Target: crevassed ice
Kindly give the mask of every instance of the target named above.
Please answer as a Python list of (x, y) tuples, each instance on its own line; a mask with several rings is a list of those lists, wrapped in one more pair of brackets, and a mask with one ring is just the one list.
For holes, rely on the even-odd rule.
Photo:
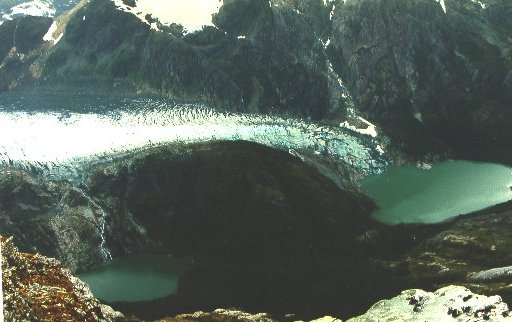
[(163, 105), (157, 108), (101, 114), (97, 113), (86, 114), (63, 112), (25, 112), (0, 110), (0, 128), (2, 132), (0, 139), (0, 164), (11, 165), (57, 179), (80, 180), (84, 168), (89, 165), (125, 156), (145, 148), (172, 142), (196, 142), (212, 140), (247, 140), (294, 153), (309, 153), (329, 157), (352, 166), (363, 174), (379, 173), (389, 164), (377, 142), (371, 138), (359, 137), (342, 128), (324, 126), (299, 120), (259, 115), (224, 113), (203, 107), (185, 105), (172, 108)]
[[(185, 28), (187, 32), (192, 32), (200, 29), (204, 26), (212, 25), (212, 15), (218, 12), (223, 0), (138, 0), (135, 7), (131, 7), (124, 4), (122, 0), (113, 0), (117, 7), (121, 10), (129, 12), (135, 15), (143, 22), (149, 23), (145, 17), (149, 14), (158, 19), (161, 23), (166, 24), (176, 23), (181, 25)], [(158, 29), (154, 23), (151, 28)]]

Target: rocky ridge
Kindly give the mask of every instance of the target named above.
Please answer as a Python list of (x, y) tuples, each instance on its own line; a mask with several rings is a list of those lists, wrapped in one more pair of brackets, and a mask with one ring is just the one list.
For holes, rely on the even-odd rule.
[(423, 321), (465, 321), (469, 322), (486, 321), (512, 321), (511, 313), (506, 303), (505, 304), (499, 296), (494, 296), (488, 297), (475, 294), (463, 287), (457, 286), (448, 286), (433, 292), (427, 292), (417, 289), (404, 291), (398, 296), (388, 300), (384, 300), (379, 302), (374, 305), (363, 315), (347, 320), (347, 322), (381, 322), (402, 321), (406, 322)]
[(22, 253), (15, 247), (11, 238), (0, 237), (1, 243), (2, 284), (3, 298), (3, 314), (6, 322), (39, 321), (69, 321), (108, 322), (123, 316), (111, 308), (98, 302), (94, 297), (86, 284), (70, 274), (69, 270), (62, 268), (57, 260), (36, 254)]

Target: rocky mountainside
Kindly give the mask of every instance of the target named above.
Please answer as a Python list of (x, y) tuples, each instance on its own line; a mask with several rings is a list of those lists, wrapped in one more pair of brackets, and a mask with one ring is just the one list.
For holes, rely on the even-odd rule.
[(403, 291), (400, 295), (388, 300), (381, 301), (372, 306), (366, 314), (347, 320), (347, 322), (359, 322), (426, 321), (498, 321), (512, 321), (511, 313), (506, 303), (503, 302), (499, 296), (494, 296), (488, 297), (475, 294), (464, 288), (459, 286), (450, 286), (439, 289), (434, 292), (426, 292), (422, 290), (411, 290)]
[[(444, 321), (448, 322), (467, 321), (512, 321), (511, 313), (506, 303), (498, 296), (487, 297), (473, 293), (463, 287), (457, 286), (448, 286), (433, 292), (427, 292), (418, 289), (406, 290), (399, 295), (390, 299), (380, 301), (373, 305), (365, 314), (348, 319), (347, 322), (357, 322), (430, 321)], [(232, 322), (272, 322), (277, 321), (267, 314), (262, 313), (256, 314), (250, 314), (242, 311), (218, 309), (212, 312), (196, 312), (192, 314), (184, 314), (159, 320), (157, 322), (190, 322), (209, 321)], [(343, 322), (339, 318), (326, 316), (309, 322)], [(288, 321), (294, 321), (291, 316)]]
[[(188, 34), (177, 24), (163, 25), (149, 15), (144, 22), (131, 13), (120, 10), (111, 0), (83, 0), (70, 12), (57, 18), (57, 26), (43, 44), (35, 40), (29, 41), (37, 50), (23, 51), (10, 41), (3, 42), (0, 58), (0, 91), (36, 85), (52, 88), (69, 86), (98, 91), (149, 92), (186, 100), (200, 101), (222, 109), (266, 113), (288, 113), (337, 123), (356, 113), (366, 115), (386, 129), (393, 139), (395, 149), (404, 151), (414, 158), (424, 157), (429, 152), (438, 154), (452, 147), (463, 157), (510, 161), (510, 156), (505, 147), (510, 138), (512, 70), (512, 29), (506, 15), (512, 11), (511, 2), (500, 0), (445, 0), (439, 3), (434, 0), (395, 1), (353, 0), (341, 1), (301, 0), (259, 0), (225, 1), (212, 20), (213, 25)], [(0, 26), (0, 36), (6, 39), (26, 37), (14, 28), (17, 20)], [(48, 30), (48, 22), (33, 21), (30, 29), (44, 35)]]
[(512, 241), (509, 232), (512, 215), (512, 203), (508, 202), (476, 213), (469, 216), (460, 218), (439, 232), (426, 239), (404, 255), (400, 263), (392, 261), (385, 264), (388, 269), (399, 271), (402, 277), (418, 287), (439, 287), (454, 283), (468, 287), (476, 292), (488, 295), (499, 294), (509, 303), (512, 299), (512, 286), (510, 282), (510, 264), (511, 260), (509, 251)]
[[(190, 258), (194, 263), (193, 268), (181, 279), (177, 295), (149, 303), (115, 306), (121, 311), (149, 318), (160, 317), (164, 314), (219, 307), (240, 306), (256, 309), (266, 309), (280, 315), (292, 311), (307, 317), (336, 308), (338, 300), (345, 299), (350, 310), (378, 299), (381, 293), (369, 288), (370, 281), (382, 277), (373, 271), (369, 256), (391, 252), (404, 241), (412, 238), (411, 234), (401, 234), (399, 239), (387, 240), (392, 233), (369, 217), (374, 203), (354, 190), (342, 189), (297, 158), (286, 153), (248, 142), (213, 142), (193, 144), (176, 144), (148, 150), (126, 160), (100, 167), (89, 173), (85, 183), (79, 187), (63, 182), (47, 182), (39, 180), (21, 171), (4, 168), (0, 181), (0, 225), (3, 234), (13, 235), (22, 249), (58, 258), (67, 267), (76, 272), (86, 271), (110, 258), (146, 252), (153, 252)], [(388, 296), (399, 290), (397, 285), (382, 291)], [(350, 314), (344, 306), (342, 314)], [(351, 276), (350, 281), (343, 276)]]
[(511, 106), (512, 98), (512, 28), (503, 16), (512, 11), (512, 4), (508, 1), (441, 1), (442, 5), (435, 1), (400, 1), (360, 0), (346, 2), (333, 12), (331, 54), (335, 69), (347, 83), (357, 104), (383, 125), (390, 124), (389, 130), (400, 132), (406, 142), (408, 124), (414, 123), (423, 128), (425, 136), (433, 134), (461, 152), (468, 152), (476, 144), (487, 142), (506, 148), (512, 133), (509, 126), (512, 114)]
[(38, 254), (20, 253), (13, 243), (12, 238), (1, 237), (1, 254), (3, 309), (3, 316), (7, 322), (22, 321), (41, 322), (68, 321), (108, 322), (123, 316), (106, 305), (101, 304), (94, 298), (87, 285), (75, 277), (66, 269), (62, 268), (59, 262), (54, 259), (45, 257)]

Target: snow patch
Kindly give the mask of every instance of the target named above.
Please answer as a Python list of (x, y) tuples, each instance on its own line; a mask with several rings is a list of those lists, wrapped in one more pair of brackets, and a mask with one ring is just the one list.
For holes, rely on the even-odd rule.
[(432, 169), (432, 164), (425, 162), (417, 162), (416, 167), (419, 169), (425, 170), (429, 170)]
[(329, 15), (329, 19), (332, 20), (333, 14), (336, 6), (334, 4), (331, 10)]
[(11, 19), (15, 16), (20, 15), (43, 16), (54, 16), (57, 11), (48, 4), (49, 3), (44, 3), (38, 0), (34, 0), (32, 1), (26, 2), (15, 6), (10, 9), (11, 13), (4, 15), (4, 19)]
[(358, 119), (367, 125), (369, 125), (365, 128), (358, 128), (352, 125), (347, 121), (340, 123), (340, 127), (347, 128), (354, 131), (365, 135), (369, 135), (373, 137), (377, 137), (377, 135), (376, 126), (368, 121), (361, 117), (358, 117)]
[(471, 0), (472, 2), (477, 4), (481, 6), (480, 7), (483, 9), (486, 9), (487, 5), (486, 4), (481, 2), (482, 1), (475, 0)]
[(444, 0), (435, 0), (439, 3), (440, 3), (441, 6), (445, 14), (447, 12)]
[(345, 87), (343, 82), (342, 80), (334, 70), (332, 64), (330, 60), (328, 62), (328, 67), (329, 71), (333, 73), (335, 76), (336, 74), (336, 78), (340, 87), (344, 88)]
[(63, 33), (59, 33), (61, 34), (56, 38), (55, 39), (53, 35), (57, 30), (58, 26), (55, 20), (53, 22), (46, 34), (43, 36), (43, 40), (47, 42), (53, 42), (53, 45), (57, 44), (61, 39), (63, 37)]
[(163, 24), (168, 25), (172, 23), (180, 24), (185, 28), (187, 32), (191, 32), (199, 30), (204, 26), (208, 26), (213, 25), (212, 20), (212, 14), (217, 13), (223, 1), (215, 0), (138, 0), (135, 7), (131, 7), (124, 4), (122, 0), (112, 0), (119, 10), (129, 12), (138, 17), (143, 22), (150, 24), (146, 19), (146, 15), (150, 14), (154, 18), (158, 19)]
[(413, 115), (414, 118), (421, 122), (422, 122), (422, 113), (420, 112), (416, 113)]
[(54, 41), (53, 34), (57, 29), (57, 25), (56, 21), (53, 21), (53, 22), (46, 34), (43, 36), (43, 40), (46, 41)]
[(237, 39), (246, 39), (246, 36), (244, 35), (241, 35), (237, 36)]

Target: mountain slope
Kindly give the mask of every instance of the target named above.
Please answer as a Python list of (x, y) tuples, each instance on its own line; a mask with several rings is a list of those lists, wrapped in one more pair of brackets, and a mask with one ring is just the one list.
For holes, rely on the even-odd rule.
[(411, 123), (426, 129), (425, 135), (434, 135), (460, 151), (468, 146), (493, 143), (505, 148), (512, 137), (511, 129), (508, 125), (512, 119), (512, 27), (503, 18), (503, 13), (512, 11), (512, 3), (508, 1), (444, 1), (446, 11), (435, 1), (413, 1), (349, 0), (333, 12), (333, 36), (330, 51), (335, 68), (347, 83), (358, 105), (369, 113), (371, 118), (399, 135)]
[[(178, 24), (163, 25), (151, 15), (142, 19), (117, 7), (111, 0), (83, 0), (65, 19), (59, 18), (53, 38), (60, 41), (47, 41), (28, 57), (11, 52), (0, 65), (0, 90), (37, 86), (51, 88), (69, 88), (130, 93), (153, 93), (183, 100), (204, 102), (214, 107), (245, 112), (284, 113), (336, 123), (346, 121), (365, 127), (355, 116), (365, 115), (385, 129), (392, 138), (392, 147), (410, 158), (431, 161), (453, 148), (461, 157), (512, 162), (512, 152), (506, 147), (512, 136), (512, 130), (508, 125), (512, 120), (512, 29), (506, 15), (512, 11), (512, 2), (497, 0), (446, 0), (441, 3), (434, 0), (397, 1), (367, 0), (326, 1), (316, 0), (259, 0), (225, 1), (212, 19), (213, 25), (189, 34)], [(8, 38), (15, 34), (10, 23), (3, 23), (0, 30)]]

